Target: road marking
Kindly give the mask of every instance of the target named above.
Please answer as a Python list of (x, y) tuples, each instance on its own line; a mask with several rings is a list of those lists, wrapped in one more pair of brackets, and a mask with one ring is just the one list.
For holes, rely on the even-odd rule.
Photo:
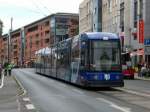
[(27, 92), (20, 81), (18, 80), (16, 76), (13, 76), (13, 77), (17, 83), (23, 91), (24, 92), (20, 95), (22, 96), (26, 94)]
[(133, 94), (140, 96), (146, 97), (150, 97), (150, 95), (145, 93), (138, 92), (131, 90), (121, 88), (117, 88), (117, 89), (128, 93)]
[(22, 101), (26, 101), (27, 102), (31, 100), (27, 97), (22, 99), (24, 100)]
[(127, 107), (122, 107), (110, 101), (103, 98), (96, 98), (96, 99), (104, 102), (108, 104), (112, 107), (123, 112), (131, 112), (131, 109)]
[(32, 104), (28, 104), (26, 105), (25, 105), (28, 110), (32, 110), (35, 109), (34, 105)]
[(0, 89), (4, 86), (4, 71), (2, 70), (1, 76), (2, 74), (1, 78), (1, 82)]
[(84, 94), (85, 93), (77, 89), (71, 89), (74, 91), (80, 94)]

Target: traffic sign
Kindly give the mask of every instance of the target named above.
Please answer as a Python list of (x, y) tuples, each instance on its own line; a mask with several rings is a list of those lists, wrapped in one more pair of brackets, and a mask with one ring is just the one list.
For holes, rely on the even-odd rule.
[(145, 39), (144, 44), (146, 45), (150, 45), (150, 39)]

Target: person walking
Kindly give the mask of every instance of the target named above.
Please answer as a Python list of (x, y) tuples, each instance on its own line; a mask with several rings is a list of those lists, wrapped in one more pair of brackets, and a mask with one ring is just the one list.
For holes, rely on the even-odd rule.
[(4, 68), (4, 75), (7, 76), (7, 69), (8, 63), (7, 62), (3, 64), (5, 65), (3, 66)]
[(12, 66), (12, 64), (8, 64), (7, 68), (8, 72), (8, 75), (11, 76)]

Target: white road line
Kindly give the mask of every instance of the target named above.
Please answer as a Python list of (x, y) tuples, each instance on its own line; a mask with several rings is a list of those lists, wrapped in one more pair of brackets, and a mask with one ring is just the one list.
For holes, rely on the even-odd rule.
[(4, 71), (2, 71), (1, 76), (2, 74), (1, 78), (1, 82), (0, 89), (4, 86)]
[(80, 94), (84, 94), (85, 93), (77, 89), (71, 89), (74, 91)]
[(122, 107), (110, 101), (103, 98), (96, 98), (96, 99), (106, 103), (110, 105), (112, 107), (123, 112), (131, 112), (131, 109), (127, 107)]
[(131, 112), (131, 109), (126, 107), (121, 107), (117, 105), (111, 105), (111, 107), (113, 107), (117, 109), (122, 111), (123, 112)]
[(30, 101), (30, 98), (26, 97), (22, 99), (24, 100), (23, 101), (27, 102)]
[(140, 96), (146, 97), (150, 97), (150, 95), (145, 93), (138, 92), (131, 90), (120, 88), (116, 88), (118, 89), (128, 93), (133, 94)]
[(23, 91), (23, 94), (21, 96), (25, 95), (27, 92), (23, 85), (22, 84), (17, 78), (16, 76), (13, 76), (16, 81), (19, 85)]
[(35, 107), (33, 104), (28, 104), (26, 105), (25, 105), (28, 110), (32, 110), (36, 108)]

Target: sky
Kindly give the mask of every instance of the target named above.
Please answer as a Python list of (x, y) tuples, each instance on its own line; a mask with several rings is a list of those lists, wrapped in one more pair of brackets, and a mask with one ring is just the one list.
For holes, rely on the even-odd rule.
[(13, 18), (13, 28), (14, 30), (18, 28), (20, 28), (30, 23), (40, 19), (49, 15), (53, 13), (62, 12), (74, 13), (78, 13), (79, 8), (79, 4), (84, 0), (0, 0), (0, 20), (4, 21), (3, 22), (3, 34), (8, 33), (9, 30), (11, 26), (11, 18)]

